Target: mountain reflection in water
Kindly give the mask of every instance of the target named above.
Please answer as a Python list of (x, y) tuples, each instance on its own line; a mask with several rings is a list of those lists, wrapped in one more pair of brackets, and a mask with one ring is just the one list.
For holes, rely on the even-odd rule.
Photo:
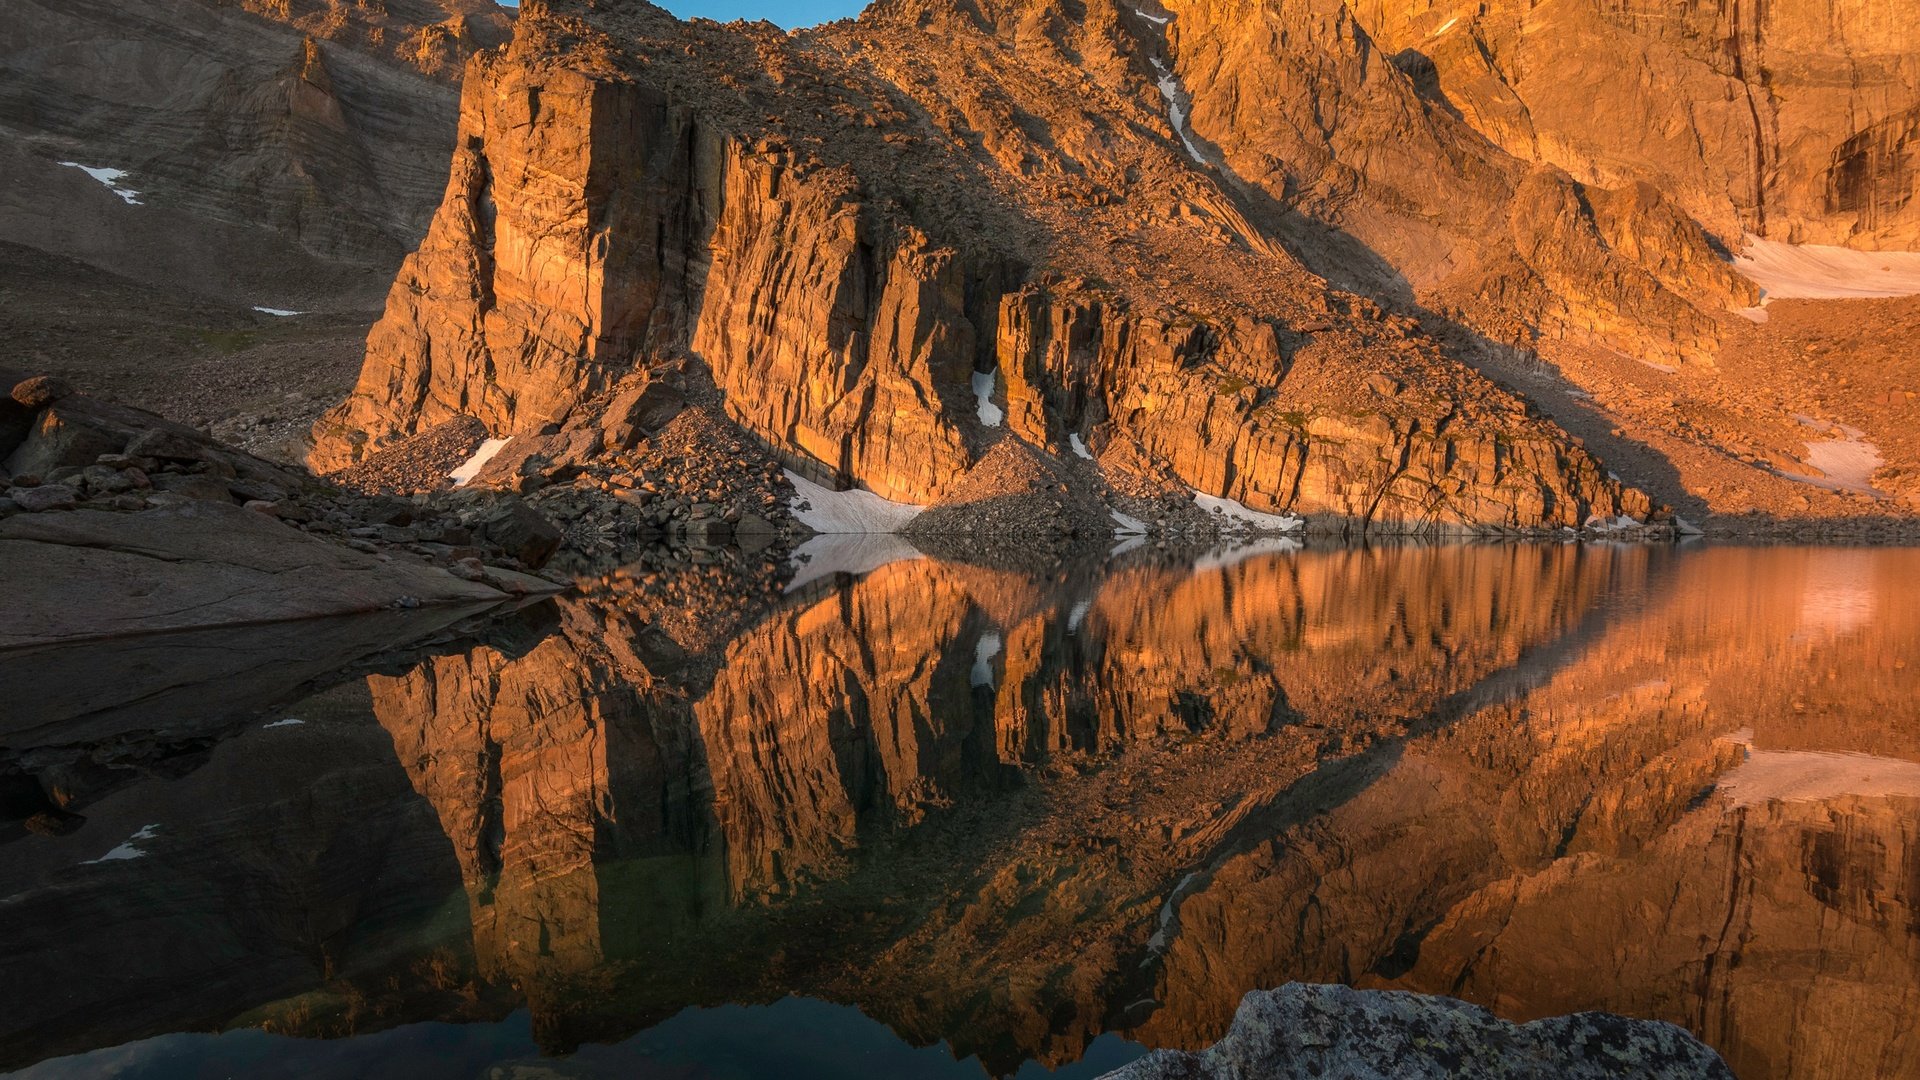
[[(331, 1041), (276, 1042), (276, 1057), (328, 1076), (413, 1033), (521, 1030), (454, 1057), (485, 1062), (561, 1053), (554, 1075), (596, 1075), (610, 1053), (688, 1076), (764, 1076), (753, 1064), (702, 1062), (677, 1033), (718, 1007), (841, 1009), (849, 1019), (779, 1022), (736, 1008), (741, 1035), (766, 1046), (877, 1022), (898, 1050), (893, 1075), (951, 1075), (956, 1057), (1006, 1075), (1033, 1061), (1090, 1075), (1144, 1046), (1201, 1046), (1222, 1034), (1243, 991), (1296, 979), (1455, 994), (1518, 1020), (1594, 1008), (1678, 1022), (1716, 1046), (1742, 1078), (1920, 1075), (1920, 675), (1920, 551), (1506, 545), (1313, 550), (1159, 566), (1146, 554), (1034, 575), (917, 558), (783, 588), (710, 569), (612, 576), (472, 643), (447, 639), (236, 727), (208, 728), (224, 702), (260, 700), (260, 665), (203, 683), (201, 720), (126, 683), (165, 677), (150, 651), (138, 671), (91, 670), (108, 711), (23, 704), (0, 727), (0, 1067), (76, 1076), (107, 1047), (234, 1064), (262, 1034), (167, 1035), (241, 1028)], [(0, 656), (0, 687), (31, 679), (59, 662)], [(846, 1036), (849, 1072), (875, 1064), (873, 1038)]]

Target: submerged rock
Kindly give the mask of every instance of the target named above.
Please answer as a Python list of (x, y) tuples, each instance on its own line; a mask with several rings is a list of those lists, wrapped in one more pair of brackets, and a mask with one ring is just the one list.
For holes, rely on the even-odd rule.
[(1362, 991), (1343, 986), (1290, 983), (1275, 990), (1250, 992), (1243, 998), (1228, 1035), (1201, 1053), (1161, 1050), (1107, 1075), (1101, 1080), (1288, 1080), (1307, 1077), (1394, 1080), (1453, 1077), (1574, 1080), (1624, 1077), (1732, 1080), (1733, 1074), (1716, 1052), (1675, 1025), (1591, 1011), (1515, 1025), (1484, 1009), (1456, 999), (1397, 991)]

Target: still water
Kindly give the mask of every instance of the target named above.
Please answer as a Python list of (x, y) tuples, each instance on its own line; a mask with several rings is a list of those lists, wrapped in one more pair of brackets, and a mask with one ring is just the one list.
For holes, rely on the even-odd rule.
[(573, 595), (488, 624), (434, 611), (0, 657), (0, 1067), (28, 1077), (1092, 1077), (1156, 1046), (1199, 1047), (1222, 1035), (1242, 992), (1298, 979), (1453, 994), (1518, 1020), (1594, 1008), (1681, 1023), (1718, 1048), (1745, 1080), (1920, 1076), (1920, 551), (1567, 545), (1308, 549), (1193, 560), (1142, 552), (1034, 573), (914, 558), (799, 582), (752, 563), (609, 575)]

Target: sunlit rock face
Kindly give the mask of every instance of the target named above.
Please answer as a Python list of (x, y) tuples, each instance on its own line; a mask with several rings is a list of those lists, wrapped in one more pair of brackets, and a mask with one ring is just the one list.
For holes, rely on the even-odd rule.
[[(1273, 237), (1284, 213), (1182, 161), (1147, 77), (1165, 42), (1111, 5), (1093, 5), (1080, 29), (1105, 41), (1085, 54), (1053, 47), (1010, 55), (1003, 31), (952, 11), (884, 5), (868, 18), (798, 39), (756, 28), (682, 24), (646, 7), (551, 3), (527, 8), (511, 43), (470, 63), (450, 184), (427, 238), (396, 279), (354, 393), (316, 426), (312, 465), (328, 470), (459, 414), (479, 417), (498, 435), (593, 421), (608, 389), (656, 364), (689, 359), (711, 376), (730, 416), (809, 478), (922, 504), (954, 497), (993, 444), (1008, 438), (1063, 459), (1073, 435), (1124, 448), (1148, 471), (1256, 508), (1362, 521), (1387, 529), (1481, 530), (1579, 526), (1590, 516), (1650, 509), (1559, 429), (1449, 355), (1411, 320), (1327, 285)], [(1615, 279), (1692, 312), (1630, 259), (1611, 255), (1580, 287), (1610, 292)], [(972, 381), (993, 373), (1005, 424), (982, 420)], [(1666, 235), (1682, 256), (1692, 253), (1678, 221), (1647, 228), (1623, 210), (1621, 229)]]
[[(1909, 655), (1920, 639), (1920, 606), (1891, 584), (1920, 565), (1910, 553), (1722, 551), (1689, 558), (1685, 574), (1655, 575), (1646, 599), (1533, 686), (1406, 746), (1394, 767), (1347, 802), (1224, 863), (1179, 909), (1180, 929), (1158, 978), (1163, 1006), (1142, 1028), (1149, 1041), (1205, 1043), (1222, 1031), (1239, 998), (1224, 988), (1302, 976), (1459, 995), (1522, 1019), (1593, 1008), (1671, 1020), (1701, 1033), (1742, 1076), (1901, 1075), (1917, 1067), (1901, 1016), (1915, 995), (1914, 836), (1920, 828), (1920, 722)], [(1775, 587), (1750, 588), (1761, 567)]]
[(1651, 181), (1702, 222), (1730, 242), (1745, 232), (1796, 242), (1910, 250), (1920, 239), (1920, 201), (1915, 201), (1915, 140), (1920, 132), (1920, 29), (1898, 0), (1826, 0), (1816, 3), (1670, 4), (1659, 0), (1469, 3), (1356, 0), (1352, 11), (1398, 63), (1428, 62), (1441, 100), (1491, 141), (1518, 158), (1548, 162), (1591, 184)]

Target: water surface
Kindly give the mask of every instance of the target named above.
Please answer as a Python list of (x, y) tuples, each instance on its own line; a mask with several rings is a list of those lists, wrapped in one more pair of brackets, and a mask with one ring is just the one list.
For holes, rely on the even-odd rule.
[(36, 1077), (292, 1074), (315, 1076), (1094, 1076), (1153, 1046), (1200, 1047), (1222, 1034), (1242, 993), (1296, 979), (1455, 994), (1518, 1020), (1591, 1008), (1674, 1021), (1700, 1034), (1746, 1078), (1920, 1076), (1920, 588), (1920, 551), (1811, 548), (1677, 548), (1571, 544), (1306, 550), (1182, 561), (1144, 551), (1033, 573), (910, 558), (854, 574), (768, 577), (758, 565), (619, 574), (472, 636), (446, 614), (412, 625), (431, 639), (395, 654), (396, 622), (328, 623), (313, 639), (248, 631), (239, 665), (233, 635), (186, 635), (121, 651), (0, 657), (0, 1067)]

